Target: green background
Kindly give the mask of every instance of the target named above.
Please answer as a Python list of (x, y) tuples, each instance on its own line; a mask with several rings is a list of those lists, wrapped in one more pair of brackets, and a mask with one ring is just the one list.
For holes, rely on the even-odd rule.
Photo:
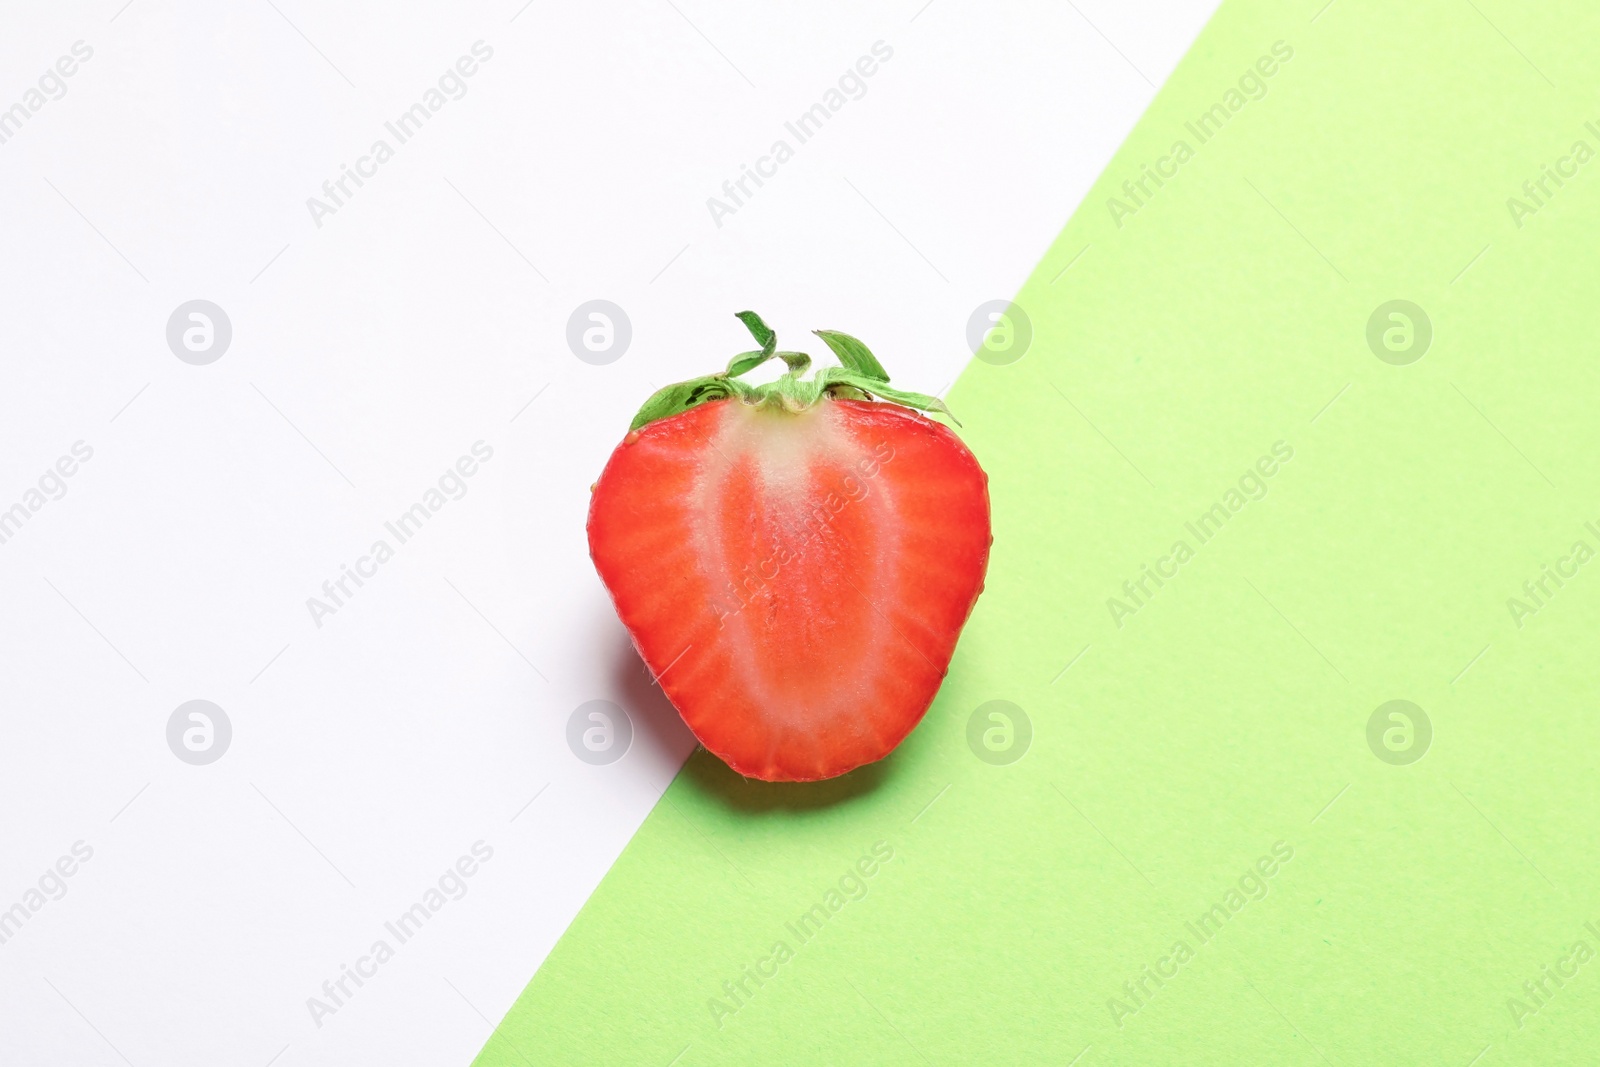
[[(1594, 887), (1600, 562), (1584, 566), (1518, 626), (1507, 602), (1600, 524), (1595, 417), (1600, 160), (1589, 162), (1518, 226), (1506, 200), (1594, 133), (1600, 9), (1573, 2), (1268, 3), (1227, 0), (1019, 294), (1034, 340), (1016, 363), (973, 362), (948, 399), (991, 478), (996, 543), (987, 586), (927, 719), (889, 760), (832, 783), (797, 787), (744, 782), (702, 751), (691, 759), (487, 1044), (478, 1064), (651, 1064), (1590, 1064), (1600, 1015), (1600, 963), (1590, 959), (1540, 1006), (1522, 990), (1600, 924)], [(1399, 298), (1421, 306), (1434, 334), (1422, 358), (1401, 366), (1379, 359), (1365, 336), (1375, 308)], [(1381, 760), (1367, 741), (1373, 711), (1396, 698), (1421, 706), (1433, 729), (1425, 755), (1406, 766)], [(991, 700), (1013, 701), (1031, 722), (1032, 742), (1013, 764), (986, 763), (968, 746), (968, 720)], [(880, 840), (894, 856), (804, 945), (787, 929)], [(1185, 129), (1281, 40), (1294, 52), (1206, 144)], [(1204, 945), (1187, 928), (1278, 842), (1294, 853)], [(1206, 544), (1186, 529), (1280, 441), (1294, 452)], [(1183, 539), (1194, 556), (1119, 625), (1106, 603)], [(1194, 153), (1119, 226), (1107, 201), (1183, 139)], [(711, 1001), (782, 939), (795, 953), (731, 1015), (715, 1016)], [(1122, 989), (1183, 939), (1194, 955), (1139, 1005)], [(1508, 997), (1539, 1008), (1514, 1024)]]

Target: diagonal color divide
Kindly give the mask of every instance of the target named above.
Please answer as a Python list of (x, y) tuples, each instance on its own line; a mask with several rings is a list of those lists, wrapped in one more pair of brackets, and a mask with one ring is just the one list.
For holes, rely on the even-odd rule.
[[(1600, 202), (1587, 171), (1519, 230), (1504, 201), (1580, 128), (1546, 83), (1586, 68), (1582, 43), (1600, 38), (1600, 9), (1587, 5), (1281, 3), (1231, 0), (1219, 11), (1015, 299), (1034, 327), (1026, 358), (1002, 367), (975, 361), (953, 388), (967, 440), (989, 473), (996, 541), (985, 591), (930, 714), (894, 756), (844, 779), (802, 787), (745, 782), (702, 751), (693, 756), (484, 1047), (480, 1067), (518, 1064), (517, 1045), (558, 1063), (1044, 1064), (1586, 1062), (1600, 1013), (1586, 968), (1519, 1029), (1505, 1007), (1579, 936), (1582, 920), (1560, 886), (1580, 887), (1597, 806), (1600, 577), (1576, 571), (1518, 626), (1505, 603), (1585, 529), (1594, 505), (1552, 488), (1580, 484), (1599, 445), (1589, 307), (1572, 296), (1600, 286), (1600, 261), (1576, 235), (1600, 233)], [(1373, 308), (1399, 297), (1427, 310), (1433, 347), (1406, 366), (1380, 360), (1364, 339)], [(1408, 766), (1379, 759), (1363, 731), (1389, 699), (1413, 700), (1431, 716), (1431, 749)], [(967, 735), (974, 711), (1000, 699), (1026, 712), (1032, 742), (1015, 762), (985, 763)], [(1117, 48), (1108, 5), (1074, 5), (1096, 29), (1087, 46)], [(1039, 100), (1038, 136), (1063, 136), (1067, 102)], [(1106, 611), (1127, 581), (1143, 590), (1131, 619)], [(1150, 195), (1121, 217), (1107, 203), (1141, 179)], [(865, 222), (906, 235), (863, 194)], [(1174, 141), (1191, 140), (1192, 158), (1171, 164)], [(1208, 113), (1219, 127), (1199, 137), (1189, 127)], [(1471, 795), (1492, 781), (1492, 806)]]

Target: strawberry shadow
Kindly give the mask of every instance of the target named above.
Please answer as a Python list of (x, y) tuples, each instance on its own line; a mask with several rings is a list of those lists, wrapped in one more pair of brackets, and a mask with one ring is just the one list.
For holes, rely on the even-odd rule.
[(893, 755), (835, 778), (812, 782), (770, 782), (742, 777), (702, 746), (690, 756), (679, 776), (685, 786), (731, 810), (749, 814), (776, 812), (800, 812), (824, 810), (861, 799), (884, 787), (895, 775), (897, 761)]
[(625, 637), (618, 643), (613, 665), (615, 691), (630, 715), (636, 734), (632, 744), (678, 758), (695, 747), (695, 739), (678, 713), (653, 679), (649, 669), (630, 640)]

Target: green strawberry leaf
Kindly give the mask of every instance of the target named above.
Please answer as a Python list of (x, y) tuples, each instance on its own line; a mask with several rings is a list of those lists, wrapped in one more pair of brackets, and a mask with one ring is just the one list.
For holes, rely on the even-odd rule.
[(735, 314), (744, 324), (761, 347), (759, 351), (742, 353), (731, 360), (725, 373), (730, 377), (736, 377), (760, 366), (775, 355), (776, 335), (754, 311), (746, 311)]
[(789, 351), (775, 351), (776, 335), (754, 311), (745, 311), (736, 314), (762, 347), (760, 351), (743, 353), (731, 360), (725, 373), (730, 377), (740, 376), (760, 366), (775, 356), (783, 360), (787, 366), (789, 376), (797, 378), (810, 367), (811, 357), (805, 353)]
[(866, 394), (894, 403), (920, 410), (937, 412), (950, 418), (960, 425), (943, 401), (933, 396), (890, 388), (884, 382), (846, 367), (826, 368), (817, 376), (830, 396), (842, 388)]
[(769, 357), (773, 354), (776, 344), (776, 335), (757, 313), (748, 310), (736, 313), (736, 317), (744, 324), (761, 347), (761, 351), (764, 356)]
[(788, 372), (791, 377), (797, 378), (809, 368), (812, 359), (807, 353), (792, 351), (779, 351), (775, 354), (784, 361), (789, 368)]
[(813, 332), (824, 341), (847, 369), (885, 383), (890, 380), (887, 373), (867, 346), (859, 340), (849, 335), (836, 331), (818, 330)]
[(630, 432), (650, 423), (679, 414), (699, 404), (736, 395), (746, 395), (752, 387), (729, 379), (722, 375), (712, 375), (672, 384), (657, 391), (643, 405), (630, 424)]
[(725, 373), (729, 377), (737, 377), (761, 365), (773, 356), (773, 352), (746, 352), (735, 357), (730, 362)]

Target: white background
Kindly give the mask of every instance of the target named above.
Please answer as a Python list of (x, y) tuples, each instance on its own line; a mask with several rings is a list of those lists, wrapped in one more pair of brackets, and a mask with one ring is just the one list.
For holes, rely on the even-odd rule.
[[(715, 370), (750, 343), (732, 312), (760, 310), (787, 346), (823, 350), (805, 331), (836, 327), (866, 339), (902, 388), (942, 393), (966, 362), (965, 323), (977, 304), (1013, 294), (1200, 28), (1212, 0), (995, 6), (974, 0), (740, 5), (690, 0), (603, 3), (310, 4), (302, 0), (11, 3), (0, 15), (0, 109), (11, 106), (80, 39), (94, 54), (0, 151), (0, 511), (16, 503), (80, 439), (94, 455), (0, 550), (0, 902), (10, 908), (80, 839), (94, 855), (0, 950), (0, 1064), (466, 1064), (665, 788), (693, 743), (638, 662), (588, 561), (583, 529), (589, 486), (652, 386)], [(320, 629), (305, 604), (410, 506), (480, 439), (494, 459)], [(370, 945), (479, 839), (495, 851), (467, 887), (319, 1028), (305, 1003)], [(758, 157), (880, 39), (894, 52), (852, 100), (719, 229), (705, 202)], [(612, 699), (633, 716), (633, 747), (609, 766), (581, 763), (565, 743), (568, 716), (589, 699)], [(591, 298), (614, 300), (632, 319), (633, 343), (612, 365), (587, 365), (566, 347), (567, 317)], [(180, 302), (214, 300), (232, 320), (232, 346), (210, 366), (182, 363), (166, 345), (166, 321)], [(199, 697), (225, 709), (234, 737), (217, 763), (191, 767), (168, 750), (165, 725), (178, 704)], [(494, 57), (404, 146), (383, 130), (480, 39)], [(383, 136), (396, 155), (318, 228), (305, 202)]]

